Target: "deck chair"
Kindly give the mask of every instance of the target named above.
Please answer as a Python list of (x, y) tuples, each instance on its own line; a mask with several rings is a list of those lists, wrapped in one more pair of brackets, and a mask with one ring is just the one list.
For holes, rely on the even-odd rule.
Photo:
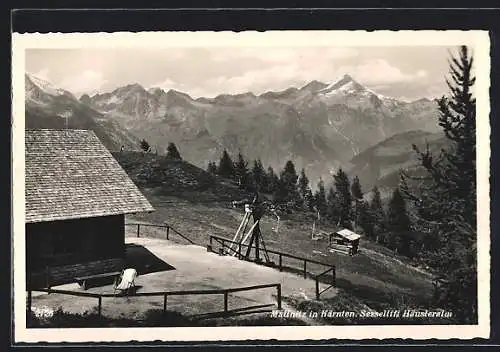
[(114, 287), (114, 292), (116, 295), (116, 291), (126, 292), (128, 294), (131, 288), (135, 288), (135, 280), (138, 275), (136, 269), (130, 268), (128, 268), (123, 270), (118, 282)]

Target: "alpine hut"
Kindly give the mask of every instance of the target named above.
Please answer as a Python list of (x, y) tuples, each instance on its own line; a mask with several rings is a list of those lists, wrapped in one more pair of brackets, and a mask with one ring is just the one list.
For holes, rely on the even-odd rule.
[(336, 251), (345, 253), (351, 255), (355, 255), (358, 251), (359, 245), (359, 241), (362, 236), (348, 229), (343, 229), (338, 231), (334, 232), (329, 235), (329, 247), (331, 251)]
[(100, 141), (93, 131), (85, 130), (41, 130), (25, 130), (25, 205), (26, 257), (27, 283), (29, 287), (48, 287), (65, 283), (75, 282), (75, 278), (96, 276), (123, 270), (125, 255), (125, 214), (154, 211), (154, 209), (108, 150)]

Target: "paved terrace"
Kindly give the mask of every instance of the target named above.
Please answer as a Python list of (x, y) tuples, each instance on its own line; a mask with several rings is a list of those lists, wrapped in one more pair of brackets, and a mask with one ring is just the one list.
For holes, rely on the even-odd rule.
[[(192, 290), (197, 289), (222, 289), (264, 284), (282, 283), (282, 297), (297, 297), (315, 299), (315, 281), (298, 275), (240, 260), (230, 256), (221, 256), (215, 253), (207, 252), (206, 248), (195, 245), (181, 245), (162, 239), (126, 237), (127, 249), (127, 260), (130, 266), (135, 267), (139, 274), (136, 283), (139, 292)], [(117, 297), (103, 298), (102, 312), (104, 316), (117, 317), (140, 318), (148, 309), (163, 309), (163, 297)], [(33, 292), (33, 309), (47, 309), (51, 310), (61, 307), (68, 312), (80, 313), (95, 309), (98, 299), (55, 294), (48, 294)], [(221, 311), (223, 307), (223, 295), (192, 295), (190, 296), (169, 296), (167, 309), (190, 315)], [(265, 288), (260, 290), (230, 293), (228, 301), (229, 310), (254, 305), (276, 303), (276, 288)], [(90, 288), (86, 292), (105, 293), (113, 293), (112, 285)], [(76, 283), (53, 288), (55, 289), (82, 290)], [(332, 288), (324, 293), (321, 297), (330, 297), (336, 294), (336, 290)], [(327, 287), (322, 284), (319, 288)]]

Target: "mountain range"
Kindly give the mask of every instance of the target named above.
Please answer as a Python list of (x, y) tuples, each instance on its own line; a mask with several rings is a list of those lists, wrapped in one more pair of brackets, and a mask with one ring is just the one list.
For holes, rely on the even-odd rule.
[[(72, 93), (57, 88), (33, 76), (26, 75), (26, 112), (27, 126), (63, 127), (67, 119), (70, 128), (92, 128), (108, 147), (115, 150), (122, 146), (127, 149), (136, 150), (140, 139), (146, 139), (156, 151), (163, 154), (169, 142), (175, 143), (184, 159), (200, 167), (206, 167), (209, 160), (217, 161), (225, 148), (234, 158), (239, 151), (249, 160), (260, 158), (265, 166), (271, 166), (276, 170), (281, 170), (287, 160), (293, 160), (298, 170), (304, 167), (313, 185), (321, 177), (325, 179), (340, 166), (358, 173), (364, 173), (360, 163), (362, 152), (396, 135), (418, 130), (424, 134), (433, 134), (439, 131), (437, 123), (437, 102), (425, 98), (410, 102), (399, 100), (381, 95), (362, 85), (347, 74), (331, 84), (313, 81), (299, 88), (294, 87), (278, 92), (268, 92), (258, 95), (247, 93), (195, 99), (183, 92), (158, 88), (147, 89), (138, 84), (130, 84), (106, 93), (81, 96), (78, 100)], [(372, 178), (366, 182), (373, 183)]]
[(25, 75), (25, 125), (27, 129), (42, 128), (48, 128), (61, 129), (65, 128), (76, 129), (86, 129), (93, 130), (103, 143), (111, 150), (119, 150), (122, 145), (131, 150), (139, 150), (139, 140), (131, 133), (122, 127), (118, 122), (107, 118), (102, 114), (86, 105), (81, 103), (71, 92), (55, 87), (50, 83), (30, 75)]

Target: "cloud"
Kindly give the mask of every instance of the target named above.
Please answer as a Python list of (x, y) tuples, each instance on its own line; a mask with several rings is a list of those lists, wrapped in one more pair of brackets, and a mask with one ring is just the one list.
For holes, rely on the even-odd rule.
[[(331, 84), (346, 73), (350, 74), (362, 84), (366, 84), (373, 88), (386, 89), (397, 83), (421, 80), (428, 75), (426, 70), (419, 70), (413, 73), (407, 73), (383, 60), (379, 59), (364, 61), (357, 65), (346, 65), (337, 67), (323, 56), (314, 56), (315, 53), (308, 53), (297, 59), (284, 62), (271, 62), (267, 65), (260, 65), (260, 67), (243, 71), (234, 75), (216, 75), (197, 82), (195, 87), (191, 84), (182, 84), (169, 78), (154, 85), (166, 89), (174, 89), (183, 91), (195, 97), (203, 96), (208, 97), (213, 97), (220, 94), (235, 94), (249, 92), (260, 94), (270, 90), (277, 91), (286, 89), (290, 87), (300, 87), (313, 80), (318, 80)], [(289, 55), (294, 55), (293, 50), (282, 50), (279, 55), (275, 50), (273, 55), (268, 55), (266, 60), (283, 60)], [(238, 55), (249, 54), (253, 49), (238, 50)], [(329, 54), (327, 49), (321, 53), (327, 55), (337, 55), (334, 50)]]
[(103, 74), (99, 72), (93, 70), (87, 69), (79, 74), (68, 77), (63, 80), (57, 85), (62, 88), (70, 91), (76, 94), (81, 94), (85, 93), (89, 94), (93, 94), (99, 91), (99, 90), (107, 81), (103, 76)]
[(46, 68), (44, 68), (35, 73), (33, 73), (33, 76), (37, 77), (46, 81), (50, 81), (49, 76), (49, 70)]
[(256, 94), (259, 94), (269, 90), (282, 90), (302, 83), (300, 67), (294, 63), (287, 65), (277, 65), (261, 69), (251, 70), (245, 72), (240, 75), (230, 77), (224, 76), (215, 77), (206, 81), (204, 85), (207, 92), (211, 92), (210, 95), (213, 96), (223, 93), (236, 94), (250, 91)]
[(182, 91), (194, 97), (214, 97), (220, 94), (235, 94), (248, 92), (250, 91), (257, 94), (264, 92), (271, 89), (276, 90), (284, 89), (288, 88), (292, 85), (297, 85), (297, 82), (302, 83), (300, 79), (300, 67), (295, 64), (287, 65), (275, 65), (258, 69), (250, 70), (243, 72), (239, 75), (229, 76), (224, 75), (214, 76), (204, 80), (196, 82), (196, 85), (178, 82), (168, 78), (155, 84), (149, 85), (151, 87), (159, 87), (165, 90), (173, 89)]
[(177, 88), (181, 85), (179, 83), (172, 80), (168, 78), (166, 78), (166, 79), (160, 82), (150, 85), (149, 89), (150, 88), (161, 88), (165, 90), (174, 89), (179, 89)]
[[(365, 60), (358, 64), (334, 65), (334, 57), (356, 56), (356, 52), (347, 48), (319, 49), (315, 48), (309, 51), (286, 49), (273, 49), (265, 52), (265, 48), (237, 49), (234, 53), (224, 53), (223, 58), (228, 59), (232, 54), (232, 59), (236, 61), (236, 56), (242, 57), (252, 55), (268, 62), (266, 65), (241, 72), (233, 76), (221, 75), (199, 82), (196, 88), (206, 92), (208, 97), (223, 93), (232, 94), (251, 91), (257, 95), (270, 90), (283, 90), (292, 86), (299, 87), (313, 80), (318, 80), (331, 84), (346, 73), (350, 74), (362, 84), (374, 87), (386, 88), (397, 83), (423, 81), (429, 75), (426, 70), (420, 69), (413, 72), (406, 72), (382, 59)], [(221, 56), (222, 58), (222, 52), (218, 52)]]
[(371, 85), (378, 85), (391, 84), (403, 82), (408, 82), (421, 79), (426, 78), (428, 74), (426, 70), (419, 70), (414, 73), (406, 73), (397, 67), (393, 66), (383, 59), (375, 59), (371, 60), (368, 60), (358, 65), (351, 65), (341, 66), (336, 69), (338, 75), (348, 73), (361, 83)]
[(279, 63), (285, 63), (314, 60), (320, 58), (321, 60), (344, 59), (358, 55), (358, 51), (352, 48), (326, 48), (322, 47), (310, 48), (290, 48), (256, 47), (250, 48), (233, 48), (229, 49), (225, 48), (215, 50), (211, 52), (210, 57), (213, 61), (218, 62), (234, 61), (240, 59), (252, 59), (274, 64)]

